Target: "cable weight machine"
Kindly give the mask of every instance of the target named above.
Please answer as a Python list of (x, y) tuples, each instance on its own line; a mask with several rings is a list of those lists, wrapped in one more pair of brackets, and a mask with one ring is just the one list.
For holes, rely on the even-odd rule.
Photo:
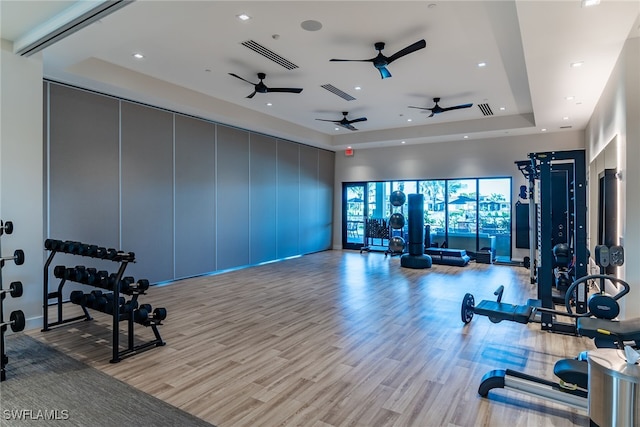
[[(553, 252), (554, 246), (563, 243), (569, 246), (573, 254), (570, 272), (572, 281), (587, 275), (588, 256), (586, 226), (587, 222), (586, 200), (587, 196), (586, 159), (584, 150), (570, 150), (535, 153), (530, 153), (527, 161), (517, 161), (516, 165), (528, 181), (529, 205), (530, 275), (531, 284), (537, 284), (537, 304), (542, 308), (553, 309), (556, 304), (563, 304), (564, 296), (554, 294), (553, 290), (555, 283), (555, 262)], [(542, 329), (562, 333), (575, 334), (575, 325), (558, 322), (552, 314), (542, 311), (539, 316)], [(575, 290), (574, 302), (577, 314), (587, 313), (588, 283), (581, 283)]]

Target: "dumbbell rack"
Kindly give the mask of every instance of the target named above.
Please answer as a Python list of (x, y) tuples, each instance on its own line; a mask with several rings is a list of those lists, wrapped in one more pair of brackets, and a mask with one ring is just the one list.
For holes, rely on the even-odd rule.
[[(102, 288), (111, 291), (113, 297), (109, 311), (103, 311), (113, 316), (112, 345), (112, 356), (111, 363), (116, 363), (127, 357), (131, 356), (152, 348), (165, 345), (158, 330), (158, 326), (162, 324), (163, 317), (148, 317), (141, 319), (134, 315), (134, 309), (137, 305), (137, 300), (140, 295), (144, 295), (149, 283), (144, 279), (138, 281), (138, 286), (128, 286), (132, 282), (123, 283), (124, 272), (129, 263), (135, 262), (135, 253), (119, 251), (111, 248), (107, 249), (96, 245), (90, 245), (79, 242), (48, 239), (45, 242), (45, 249), (51, 251), (44, 266), (43, 307), (43, 332), (50, 330), (54, 327), (81, 320), (93, 320), (88, 310), (84, 300), (72, 301), (80, 306), (83, 311), (82, 315), (65, 319), (63, 315), (63, 287), (67, 281)], [(49, 269), (55, 256), (58, 252), (98, 259), (104, 259), (119, 263), (118, 272), (110, 275), (107, 282), (97, 283), (88, 283), (69, 274), (54, 274), (55, 278), (60, 278), (60, 282), (56, 291), (49, 293)], [(134, 338), (134, 327), (135, 323), (151, 328), (156, 339), (136, 345)], [(120, 331), (119, 324), (122, 320), (127, 322), (127, 346), (124, 350), (120, 350)], [(131, 296), (129, 309), (123, 310), (120, 304), (121, 294)], [(57, 309), (57, 321), (49, 322), (49, 307), (55, 305)], [(67, 271), (73, 271), (74, 269), (56, 266)], [(146, 282), (146, 286), (140, 286), (141, 282)], [(53, 298), (56, 302), (50, 303)]]
[[(24, 313), (20, 310), (13, 311), (10, 316), (10, 322), (5, 322), (4, 317), (3, 302), (8, 292), (14, 299), (22, 296), (23, 290), (22, 282), (12, 282), (9, 290), (3, 289), (1, 268), (3, 268), (5, 263), (5, 256), (0, 261), (0, 382), (6, 380), (6, 373), (5, 368), (8, 363), (8, 358), (5, 352), (5, 333), (9, 324), (13, 332), (17, 332), (22, 331), (25, 326), (25, 318)], [(13, 230), (13, 223), (9, 221), (4, 222), (0, 220), (0, 237), (4, 234), (12, 234)], [(21, 265), (24, 261), (24, 252), (21, 250), (16, 250), (12, 258), (16, 265)], [(1, 244), (0, 246), (0, 256), (1, 254)], [(8, 260), (12, 257), (6, 257)]]

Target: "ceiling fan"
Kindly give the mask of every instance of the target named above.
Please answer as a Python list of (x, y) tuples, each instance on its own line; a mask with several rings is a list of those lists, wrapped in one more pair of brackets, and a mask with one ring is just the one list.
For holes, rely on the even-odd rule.
[(263, 82), (266, 77), (266, 73), (256, 73), (259, 79), (259, 83), (254, 83), (243, 78), (233, 73), (228, 73), (230, 75), (253, 85), (254, 85), (254, 92), (247, 96), (247, 98), (253, 98), (256, 93), (271, 93), (276, 92), (295, 93), (299, 93), (304, 89), (298, 88), (270, 88), (266, 86)]
[(347, 119), (348, 112), (342, 112), (343, 116), (344, 117), (340, 120), (317, 119), (315, 120), (324, 121), (335, 123), (335, 124), (350, 130), (354, 131), (359, 130), (353, 126), (352, 127), (352, 123), (367, 121), (367, 117), (361, 117), (356, 119), (350, 120)]
[(338, 59), (332, 59), (329, 61), (338, 61), (343, 62), (347, 61), (366, 62), (372, 62), (375, 68), (379, 70), (382, 79), (393, 77), (386, 67), (388, 65), (394, 61), (406, 55), (426, 47), (426, 41), (423, 39), (410, 45), (388, 57), (382, 54), (385, 44), (384, 42), (377, 42), (374, 46), (378, 53), (376, 57), (369, 59), (360, 60)]
[(452, 110), (468, 108), (472, 107), (473, 105), (472, 103), (456, 105), (457, 106), (447, 107), (444, 108), (439, 106), (440, 97), (437, 97), (432, 99), (435, 103), (435, 106), (430, 108), (417, 107), (413, 106), (409, 106), (409, 108), (413, 108), (431, 111), (431, 114), (427, 117), (431, 117), (437, 114)]

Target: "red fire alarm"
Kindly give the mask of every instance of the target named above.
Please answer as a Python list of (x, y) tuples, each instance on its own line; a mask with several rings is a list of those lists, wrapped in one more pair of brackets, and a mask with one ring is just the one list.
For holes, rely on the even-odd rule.
[(350, 157), (354, 156), (354, 151), (353, 149), (349, 147), (350, 148), (345, 149), (345, 155), (346, 157)]

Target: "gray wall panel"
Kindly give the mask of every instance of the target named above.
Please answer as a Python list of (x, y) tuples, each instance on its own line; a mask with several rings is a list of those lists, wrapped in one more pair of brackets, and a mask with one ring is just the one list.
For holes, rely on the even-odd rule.
[(276, 246), (276, 231), (277, 209), (276, 205), (277, 185), (277, 139), (251, 133), (250, 140), (250, 195), (250, 263), (254, 264), (276, 259), (277, 255)]
[(137, 263), (128, 266), (127, 273), (137, 278), (147, 278), (153, 282), (169, 280), (174, 278), (173, 260), (173, 207), (173, 114), (156, 109), (122, 101), (121, 106), (121, 133), (122, 169), (121, 174), (122, 226), (122, 250), (135, 251)]
[(214, 271), (216, 255), (215, 248), (215, 124), (175, 114), (175, 274), (176, 278), (187, 277)]
[(319, 179), (318, 183), (319, 189), (319, 223), (317, 232), (319, 236), (317, 251), (331, 249), (332, 245), (332, 225), (335, 172), (335, 153), (323, 150), (319, 150)]
[(217, 269), (221, 270), (249, 264), (249, 132), (218, 125), (216, 138), (217, 148), (216, 158), (217, 164), (217, 196), (216, 200), (217, 222), (216, 232), (217, 236)]
[(278, 168), (277, 221), (277, 252), (278, 258), (282, 258), (300, 254), (299, 245), (300, 210), (300, 189), (299, 166), (299, 145), (281, 140), (278, 140), (277, 145)]
[(119, 100), (55, 84), (50, 84), (50, 173), (49, 177), (50, 193), (49, 219), (50, 223), (49, 236), (56, 239), (75, 240), (106, 246), (118, 246), (119, 240)]
[(317, 231), (319, 223), (319, 202), (318, 198), (319, 194), (318, 183), (318, 149), (312, 147), (300, 146), (300, 253), (309, 253), (317, 251), (321, 237)]

